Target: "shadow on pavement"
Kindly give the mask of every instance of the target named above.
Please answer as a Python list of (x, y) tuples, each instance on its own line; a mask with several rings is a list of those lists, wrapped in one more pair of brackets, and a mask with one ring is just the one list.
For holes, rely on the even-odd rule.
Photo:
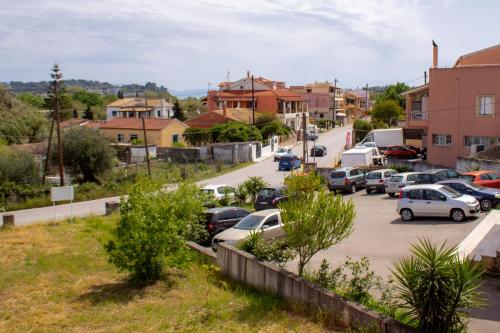
[(480, 288), (480, 290), (485, 301), (484, 307), (473, 309), (470, 312), (470, 317), (472, 318), (481, 319), (500, 322), (500, 279), (498, 278), (488, 277)]

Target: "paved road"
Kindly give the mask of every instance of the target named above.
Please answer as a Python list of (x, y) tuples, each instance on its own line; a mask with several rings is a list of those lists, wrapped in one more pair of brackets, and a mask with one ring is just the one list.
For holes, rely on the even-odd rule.
[[(70, 204), (58, 205), (54, 207), (45, 207), (9, 212), (9, 214), (15, 214), (15, 225), (26, 225), (39, 222), (64, 219), (73, 216), (77, 217), (91, 215), (103, 215), (105, 212), (105, 203), (109, 201), (119, 201), (120, 197), (109, 197), (100, 199), (75, 203), (71, 205)], [(207, 180), (199, 182), (205, 184), (218, 184), (223, 183), (234, 186), (240, 183), (250, 176), (262, 176), (270, 185), (277, 185), (282, 184), (283, 180), (290, 172), (277, 171), (278, 165), (271, 157), (262, 161), (241, 169)], [(317, 157), (316, 160), (319, 166), (331, 166), (334, 160), (338, 158), (344, 147), (346, 132), (352, 130), (352, 126), (345, 126), (320, 134), (317, 144), (325, 145), (329, 151), (326, 157)], [(294, 152), (300, 156), (302, 155), (302, 146), (301, 144), (294, 147)], [(312, 142), (309, 142), (309, 152)]]

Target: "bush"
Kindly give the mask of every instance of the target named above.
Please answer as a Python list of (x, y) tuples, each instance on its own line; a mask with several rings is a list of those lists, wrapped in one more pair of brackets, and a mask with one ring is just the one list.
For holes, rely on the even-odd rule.
[(372, 114), (372, 118), (375, 122), (379, 121), (385, 123), (389, 127), (396, 124), (396, 121), (404, 117), (404, 113), (402, 107), (395, 100), (387, 100), (376, 103), (373, 109)]
[(32, 185), (40, 183), (40, 177), (38, 165), (32, 154), (23, 150), (15, 150), (10, 147), (0, 147), (0, 182), (12, 182), (18, 184), (27, 184)]
[(342, 275), (342, 267), (340, 266), (334, 269), (335, 270), (330, 270), (330, 265), (324, 258), (321, 263), (320, 268), (317, 272), (313, 273), (310, 280), (318, 284), (324, 288), (334, 291), (340, 286), (341, 279)]
[[(63, 163), (66, 169), (74, 178), (81, 178), (81, 182), (96, 182), (98, 176), (111, 169), (113, 165), (113, 160), (115, 156), (115, 151), (111, 148), (107, 139), (97, 130), (83, 127), (74, 127), (65, 131), (62, 140)], [(52, 157), (55, 161), (57, 157), (57, 149), (52, 149), (53, 153)]]
[(360, 142), (373, 128), (370, 122), (364, 120), (358, 119), (354, 122), (353, 126), (353, 130), (355, 134), (355, 138), (356, 142)]
[(259, 130), (254, 126), (248, 125), (243, 123), (235, 122), (230, 122), (225, 124), (221, 129), (217, 137), (217, 142), (239, 142), (260, 141), (262, 140), (262, 136)]
[(409, 172), (413, 171), (414, 170), (410, 167), (402, 164), (396, 164), (398, 165), (393, 165), (390, 167), (398, 172), (398, 173)]
[(375, 287), (380, 283), (380, 280), (370, 268), (369, 260), (365, 257), (362, 257), (360, 261), (354, 261), (348, 256), (344, 264), (345, 267), (350, 270), (350, 279), (345, 275), (343, 276), (344, 294), (348, 298), (361, 303), (366, 303), (371, 297), (370, 290)]
[(262, 177), (253, 176), (249, 178), (243, 183), (243, 184), (247, 192), (250, 197), (252, 202), (254, 202), (260, 191), (268, 185), (266, 181), (264, 181)]
[(281, 241), (275, 241), (269, 244), (264, 241), (262, 237), (262, 233), (258, 231), (252, 231), (249, 236), (247, 236), (239, 246), (240, 250), (247, 252), (254, 255), (258, 260), (263, 261), (268, 261), (276, 264), (282, 268), (286, 265), (287, 262), (291, 260), (295, 257), (295, 253), (287, 246), (285, 242)]
[(419, 329), (425, 332), (457, 332), (466, 330), (467, 322), (466, 310), (481, 304), (478, 288), (484, 271), (483, 267), (473, 262), (469, 259), (460, 259), (456, 246), (448, 249), (445, 243), (438, 247), (425, 239), (410, 248), (412, 256), (398, 261), (394, 266), (393, 273), (397, 284), (396, 288), (405, 310), (412, 323), (417, 324)]
[(299, 193), (304, 193), (318, 191), (324, 187), (325, 181), (323, 177), (319, 175), (314, 172), (311, 172), (307, 174), (292, 174), (285, 179), (284, 184), (287, 188), (287, 194), (292, 195)]
[(273, 135), (282, 136), (286, 136), (290, 135), (291, 131), (290, 128), (285, 126), (281, 121), (277, 120), (273, 120), (260, 128), (260, 131), (263, 138), (268, 138), (272, 136)]
[(134, 280), (143, 283), (153, 282), (165, 276), (167, 267), (182, 267), (186, 265), (189, 259), (189, 251), (185, 244), (186, 240), (199, 238), (202, 228), (200, 223), (204, 209), (203, 204), (198, 195), (199, 191), (196, 186), (189, 184), (181, 184), (175, 192), (160, 192), (160, 186), (148, 181), (141, 181), (133, 187), (128, 198), (123, 200), (120, 205), (120, 218), (114, 239), (108, 242), (105, 246), (110, 262), (114, 264), (121, 270), (130, 271)]

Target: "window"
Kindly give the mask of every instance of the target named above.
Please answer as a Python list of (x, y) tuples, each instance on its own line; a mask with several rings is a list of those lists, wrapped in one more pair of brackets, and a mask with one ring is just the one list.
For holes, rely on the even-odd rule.
[(324, 114), (322, 112), (320, 115), (320, 118), (324, 118)]
[(448, 170), (446, 171), (448, 178), (459, 178), (459, 174), (456, 172), (452, 170)]
[(491, 180), (495, 180), (500, 179), (500, 175), (493, 173), (489, 173), (487, 174)]
[(468, 147), (472, 145), (483, 145), (487, 146), (495, 144), (496, 142), (500, 142), (500, 137), (491, 137), (471, 136), (464, 136), (464, 146)]
[(135, 117), (135, 113), (133, 112), (128, 112), (128, 117), (131, 118)]
[(159, 119), (161, 116), (161, 111), (159, 110), (157, 110), (156, 114)]
[(270, 227), (274, 227), (279, 225), (279, 220), (278, 215), (273, 215), (268, 218), (264, 224)]
[(421, 189), (417, 190), (413, 190), (409, 191), (409, 199), (419, 200), (423, 199), (423, 190)]
[(130, 137), (130, 141), (138, 140), (138, 135), (136, 134), (131, 134)]
[(350, 171), (350, 175), (353, 176), (359, 175), (361, 173), (357, 170), (359, 169), (353, 169)]
[(172, 137), (172, 139), (173, 143), (177, 143), (179, 140), (179, 136), (178, 134), (174, 134)]
[(246, 211), (242, 209), (236, 209), (235, 212), (237, 217), (240, 218), (246, 217), (249, 213)]
[(442, 146), (451, 146), (451, 135), (443, 134), (433, 134), (432, 137), (433, 141), (433, 145)]
[(390, 178), (392, 176), (390, 172), (389, 171), (385, 171), (387, 172), (384, 172), (384, 178)]
[(236, 218), (234, 210), (228, 210), (226, 211), (222, 211), (219, 215), (219, 220), (228, 220)]
[(312, 89), (308, 88), (306, 90), (307, 93), (311, 93), (312, 91)]
[(117, 115), (117, 111), (112, 111), (112, 117), (116, 117)]
[(481, 180), (490, 180), (490, 178), (488, 174), (481, 174), (480, 177)]
[(436, 191), (432, 190), (424, 190), (425, 198), (426, 200), (439, 201), (440, 199), (443, 195), (440, 193)]
[(483, 116), (490, 116), (494, 115), (495, 97), (493, 96), (478, 96), (477, 99), (477, 111), (478, 115)]
[(411, 174), (407, 176), (407, 181), (416, 181), (417, 179), (417, 174)]
[(124, 140), (124, 134), (119, 133), (117, 136), (117, 141), (119, 142), (123, 142)]

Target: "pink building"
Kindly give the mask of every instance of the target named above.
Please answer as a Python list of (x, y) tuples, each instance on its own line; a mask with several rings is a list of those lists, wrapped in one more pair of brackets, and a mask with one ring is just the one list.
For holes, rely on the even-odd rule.
[(437, 63), (438, 57), (438, 48), (434, 47), (433, 65), (429, 73), (429, 84), (406, 91), (406, 127), (411, 129), (420, 130), (422, 134), (422, 145), (428, 149), (428, 163), (454, 168), (458, 157), (468, 157), (472, 154), (500, 142), (500, 109), (498, 105), (500, 100), (495, 97), (500, 96), (500, 45), (492, 47), (459, 57), (454, 66), (450, 68), (439, 68)]

